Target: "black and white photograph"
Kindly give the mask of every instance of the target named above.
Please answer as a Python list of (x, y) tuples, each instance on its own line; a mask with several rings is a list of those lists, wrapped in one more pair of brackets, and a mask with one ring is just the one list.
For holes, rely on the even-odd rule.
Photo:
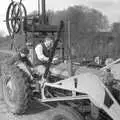
[(120, 0), (4, 0), (0, 2), (0, 120), (120, 120)]

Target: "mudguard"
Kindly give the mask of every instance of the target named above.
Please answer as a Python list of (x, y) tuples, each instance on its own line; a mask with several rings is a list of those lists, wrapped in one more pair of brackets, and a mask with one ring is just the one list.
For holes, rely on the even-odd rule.
[[(97, 107), (101, 108), (112, 118), (114, 119), (112, 120), (119, 120), (120, 118), (120, 106), (111, 93), (108, 89), (102, 82), (99, 77), (93, 74), (87, 73), (88, 74), (84, 74), (81, 76), (77, 76), (79, 82), (78, 83), (78, 88), (79, 90), (85, 92), (83, 93), (87, 93), (90, 96), (91, 100)], [(83, 79), (80, 78), (83, 77)]]
[(87, 94), (92, 103), (93, 103), (98, 107), (102, 109), (114, 120), (119, 120), (120, 118), (120, 106), (111, 93), (108, 89), (103, 83), (101, 79), (96, 75), (92, 73), (84, 73), (73, 77), (67, 78), (69, 79), (62, 80), (58, 82), (52, 84), (53, 87), (57, 87), (63, 89), (70, 90), (78, 92)]

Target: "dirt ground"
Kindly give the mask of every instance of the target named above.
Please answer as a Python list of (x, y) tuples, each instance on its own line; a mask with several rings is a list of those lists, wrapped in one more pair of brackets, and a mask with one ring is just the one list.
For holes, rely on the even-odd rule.
[(8, 112), (6, 108), (6, 106), (4, 102), (5, 101), (0, 100), (0, 120), (49, 120), (49, 117), (51, 113), (52, 115), (52, 110), (48, 109), (48, 107), (42, 105), (36, 101), (33, 101), (30, 106), (28, 110), (25, 115), (13, 115), (13, 114)]

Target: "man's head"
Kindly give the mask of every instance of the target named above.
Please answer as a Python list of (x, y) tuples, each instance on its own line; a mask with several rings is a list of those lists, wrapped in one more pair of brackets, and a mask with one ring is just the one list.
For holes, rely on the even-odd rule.
[(29, 52), (29, 51), (27, 47), (24, 47), (20, 49), (20, 53), (21, 57), (23, 57), (28, 56)]
[(53, 46), (53, 39), (49, 37), (46, 37), (44, 41), (45, 46), (49, 49), (51, 49)]

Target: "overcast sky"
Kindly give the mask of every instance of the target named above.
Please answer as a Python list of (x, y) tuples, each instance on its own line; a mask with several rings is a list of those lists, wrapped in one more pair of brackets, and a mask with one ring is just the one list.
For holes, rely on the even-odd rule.
[[(89, 7), (93, 7), (93, 8), (97, 9), (107, 16), (108, 16), (109, 21), (111, 22), (120, 21), (120, 0), (46, 0), (46, 8), (49, 9), (56, 11), (56, 10), (60, 10), (65, 9), (70, 6), (77, 5), (85, 5)], [(0, 3), (0, 32), (1, 30), (4, 31), (6, 34), (7, 32), (6, 27), (4, 22), (3, 21), (5, 18), (7, 8), (11, 1), (12, 0), (2, 0)], [(36, 10), (37, 10), (37, 1), (39, 0), (23, 0), (23, 2), (26, 8), (28, 13), (33, 11)], [(20, 0), (16, 0), (14, 1), (18, 1)]]

